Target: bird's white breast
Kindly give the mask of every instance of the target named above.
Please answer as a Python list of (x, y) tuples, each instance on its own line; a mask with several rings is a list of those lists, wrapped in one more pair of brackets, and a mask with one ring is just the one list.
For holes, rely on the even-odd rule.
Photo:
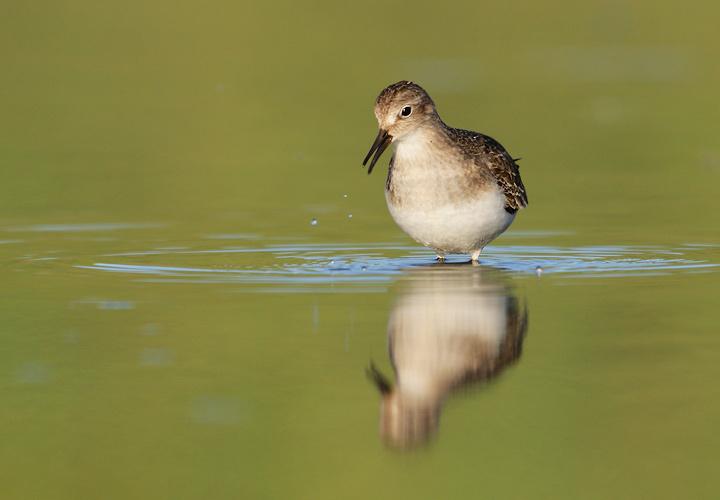
[(435, 250), (440, 254), (468, 254), (481, 249), (509, 227), (515, 216), (505, 210), (505, 198), (499, 186), (491, 180), (485, 186), (471, 183), (464, 177), (468, 173), (462, 166), (467, 159), (457, 152), (433, 144), (432, 139), (417, 133), (394, 146), (394, 158), (392, 176), (392, 193), (386, 189), (386, 198), (391, 215), (400, 228), (416, 241)]

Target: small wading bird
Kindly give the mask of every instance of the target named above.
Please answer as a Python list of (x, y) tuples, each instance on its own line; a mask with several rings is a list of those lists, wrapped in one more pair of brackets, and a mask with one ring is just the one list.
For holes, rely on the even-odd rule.
[(400, 81), (384, 89), (376, 100), (374, 109), (379, 125), (379, 132), (363, 164), (372, 157), (368, 171), (370, 173), (378, 159), (392, 142), (393, 148), (385, 190), (387, 204), (392, 217), (401, 229), (416, 241), (434, 250), (440, 262), (449, 254), (470, 254), (473, 262), (477, 262), (482, 249), (511, 225), (518, 210), (529, 204), (516, 162), (497, 141), (480, 133), (448, 127), (438, 116), (434, 102), (420, 86), (408, 81)]

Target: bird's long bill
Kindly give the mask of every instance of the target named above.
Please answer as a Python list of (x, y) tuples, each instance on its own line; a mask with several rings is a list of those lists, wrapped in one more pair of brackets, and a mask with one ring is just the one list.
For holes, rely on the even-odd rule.
[(369, 158), (375, 153), (373, 157), (368, 170), (368, 174), (370, 174), (374, 166), (381, 155), (392, 141), (392, 137), (386, 131), (381, 128), (371, 148), (363, 162), (363, 167), (367, 163)]

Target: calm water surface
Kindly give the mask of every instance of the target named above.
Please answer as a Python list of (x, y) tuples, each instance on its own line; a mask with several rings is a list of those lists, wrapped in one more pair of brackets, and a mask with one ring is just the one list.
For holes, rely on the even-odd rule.
[[(624, 5), (595, 1), (579, 6), (528, 1), (499, 5), (396, 3), (366, 7), (240, 3), (182, 4), (171, 10), (137, 2), (92, 7), (76, 2), (53, 6), (16, 5), (1, 16), (3, 90), (0, 96), (0, 341), (0, 462), (2, 499), (248, 498), (718, 498), (720, 450), (720, 312), (720, 175), (717, 6), (683, 5), (682, 10), (647, 2)], [(487, 133), (499, 139), (520, 162), (531, 204), (473, 267), (458, 255), (437, 266), (432, 253), (401, 234), (384, 208), (382, 165), (370, 176), (359, 166), (377, 131), (371, 105), (382, 87), (401, 79), (413, 79), (428, 89), (447, 123)]]

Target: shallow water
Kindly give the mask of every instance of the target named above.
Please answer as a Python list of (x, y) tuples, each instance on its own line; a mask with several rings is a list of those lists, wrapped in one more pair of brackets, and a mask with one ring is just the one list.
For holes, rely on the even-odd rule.
[[(296, 241), (290, 244), (257, 237), (233, 239), (214, 235), (180, 246), (156, 246), (157, 227), (84, 227), (81, 240), (75, 228), (35, 228), (26, 239), (5, 241), (4, 296), (7, 347), (3, 420), (10, 439), (4, 453), (17, 497), (52, 490), (67, 498), (78, 491), (113, 492), (110, 496), (160, 496), (219, 483), (223, 495), (308, 496), (345, 491), (350, 480), (364, 495), (457, 492), (489, 487), (503, 497), (553, 493), (561, 482), (565, 491), (582, 493), (591, 484), (599, 495), (623, 490), (675, 494), (692, 487), (701, 495), (710, 492), (718, 443), (715, 438), (719, 341), (715, 329), (718, 248), (707, 244), (670, 247), (554, 247), (548, 244), (558, 235), (534, 233), (516, 236), (527, 244), (489, 247), (478, 267), (457, 256), (447, 264), (435, 264), (431, 251), (408, 244), (353, 245)], [(435, 423), (400, 436), (381, 414), (381, 395), (367, 375), (370, 366), (394, 387), (413, 387), (408, 371), (417, 366), (440, 387), (429, 400)], [(525, 324), (507, 366), (490, 356), (518, 324)], [(468, 364), (451, 354), (459, 340), (490, 345)], [(417, 414), (400, 412), (400, 424), (419, 421)], [(43, 248), (43, 234), (53, 233), (53, 245)], [(131, 239), (134, 250), (113, 251)], [(501, 482), (521, 472), (523, 482)], [(394, 380), (396, 371), (406, 373), (404, 384)], [(267, 481), (268, 474), (282, 476), (283, 482)]]
[[(714, 498), (720, 487), (717, 472), (720, 411), (720, 285), (720, 177), (717, 6), (591, 3), (585, 4), (508, 3), (493, 6), (489, 24), (487, 5), (383, 4), (379, 16), (344, 7), (222, 3), (158, 8), (139, 2), (93, 7), (72, 3), (48, 7), (9, 7), (0, 21), (7, 48), (0, 57), (5, 88), (0, 123), (0, 316), (3, 356), (0, 365), (1, 498), (604, 498)], [(426, 86), (448, 124), (490, 133), (518, 157), (531, 202), (508, 231), (484, 250), (478, 266), (457, 255), (444, 265), (397, 230), (384, 205), (382, 159), (370, 176), (359, 166), (377, 131), (371, 104), (382, 87), (405, 77)]]

